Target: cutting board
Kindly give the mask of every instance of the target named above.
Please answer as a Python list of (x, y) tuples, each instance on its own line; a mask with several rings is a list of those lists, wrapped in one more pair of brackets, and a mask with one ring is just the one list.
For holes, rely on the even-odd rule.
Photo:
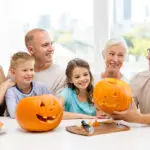
[(101, 134), (105, 134), (115, 132), (127, 131), (130, 130), (130, 127), (119, 123), (114, 122), (110, 123), (103, 122), (99, 122), (100, 124), (100, 126), (94, 127), (94, 132), (91, 134), (90, 134), (81, 126), (71, 125), (73, 126), (67, 126), (66, 129), (67, 131), (72, 133), (75, 134), (87, 136), (97, 135)]

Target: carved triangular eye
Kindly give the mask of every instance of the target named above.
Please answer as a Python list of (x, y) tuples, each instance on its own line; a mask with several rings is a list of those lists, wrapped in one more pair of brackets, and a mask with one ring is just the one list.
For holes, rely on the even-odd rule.
[(42, 102), (41, 101), (40, 107), (44, 107), (46, 105)]

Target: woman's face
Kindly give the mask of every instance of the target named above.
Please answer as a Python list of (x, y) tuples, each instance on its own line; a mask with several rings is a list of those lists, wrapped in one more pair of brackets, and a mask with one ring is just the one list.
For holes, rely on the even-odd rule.
[(118, 44), (111, 46), (106, 49), (105, 55), (105, 59), (106, 69), (108, 72), (112, 72), (115, 73), (120, 72), (120, 68), (121, 68), (125, 59), (126, 51), (126, 50), (121, 44)]

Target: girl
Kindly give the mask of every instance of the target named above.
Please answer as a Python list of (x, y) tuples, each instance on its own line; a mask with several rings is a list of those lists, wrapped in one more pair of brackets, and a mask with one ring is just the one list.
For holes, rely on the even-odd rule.
[(89, 64), (85, 61), (81, 59), (77, 58), (72, 60), (68, 63), (66, 70), (66, 79), (67, 87), (61, 92), (60, 97), (60, 101), (66, 112), (64, 114), (64, 119), (81, 118), (95, 118), (93, 117), (97, 114), (96, 113), (93, 102), (92, 103), (93, 86), (92, 81), (93, 83), (93, 78), (90, 69)]
[(48, 94), (50, 93), (46, 86), (45, 86), (42, 84), (33, 82), (34, 72), (34, 66), (35, 62), (34, 58), (27, 53), (25, 52), (20, 52), (16, 53), (12, 56), (10, 64), (10, 72), (12, 76), (15, 81), (15, 86), (12, 87), (8, 89), (5, 96), (8, 112), (11, 118), (15, 118), (15, 111), (17, 103), (23, 98), (26, 97), (40, 95), (44, 94)]

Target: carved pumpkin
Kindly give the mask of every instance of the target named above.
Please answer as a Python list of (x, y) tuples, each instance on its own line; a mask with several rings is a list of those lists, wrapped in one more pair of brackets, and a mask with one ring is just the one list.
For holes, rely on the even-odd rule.
[(124, 81), (113, 78), (106, 78), (97, 83), (94, 89), (93, 98), (94, 96), (94, 101), (99, 108), (103, 111), (110, 114), (114, 111), (122, 111), (128, 109), (130, 104), (131, 104), (132, 96), (131, 91), (129, 85), (124, 82)]
[(51, 95), (42, 95), (40, 96), (36, 96), (24, 98), (19, 102), (16, 108), (16, 118), (21, 127), (26, 130), (31, 131), (46, 131), (51, 130), (57, 127), (60, 122), (62, 118), (63, 112), (63, 110), (61, 106), (55, 97)]
[(0, 124), (0, 130), (3, 126), (3, 123), (1, 121)]

